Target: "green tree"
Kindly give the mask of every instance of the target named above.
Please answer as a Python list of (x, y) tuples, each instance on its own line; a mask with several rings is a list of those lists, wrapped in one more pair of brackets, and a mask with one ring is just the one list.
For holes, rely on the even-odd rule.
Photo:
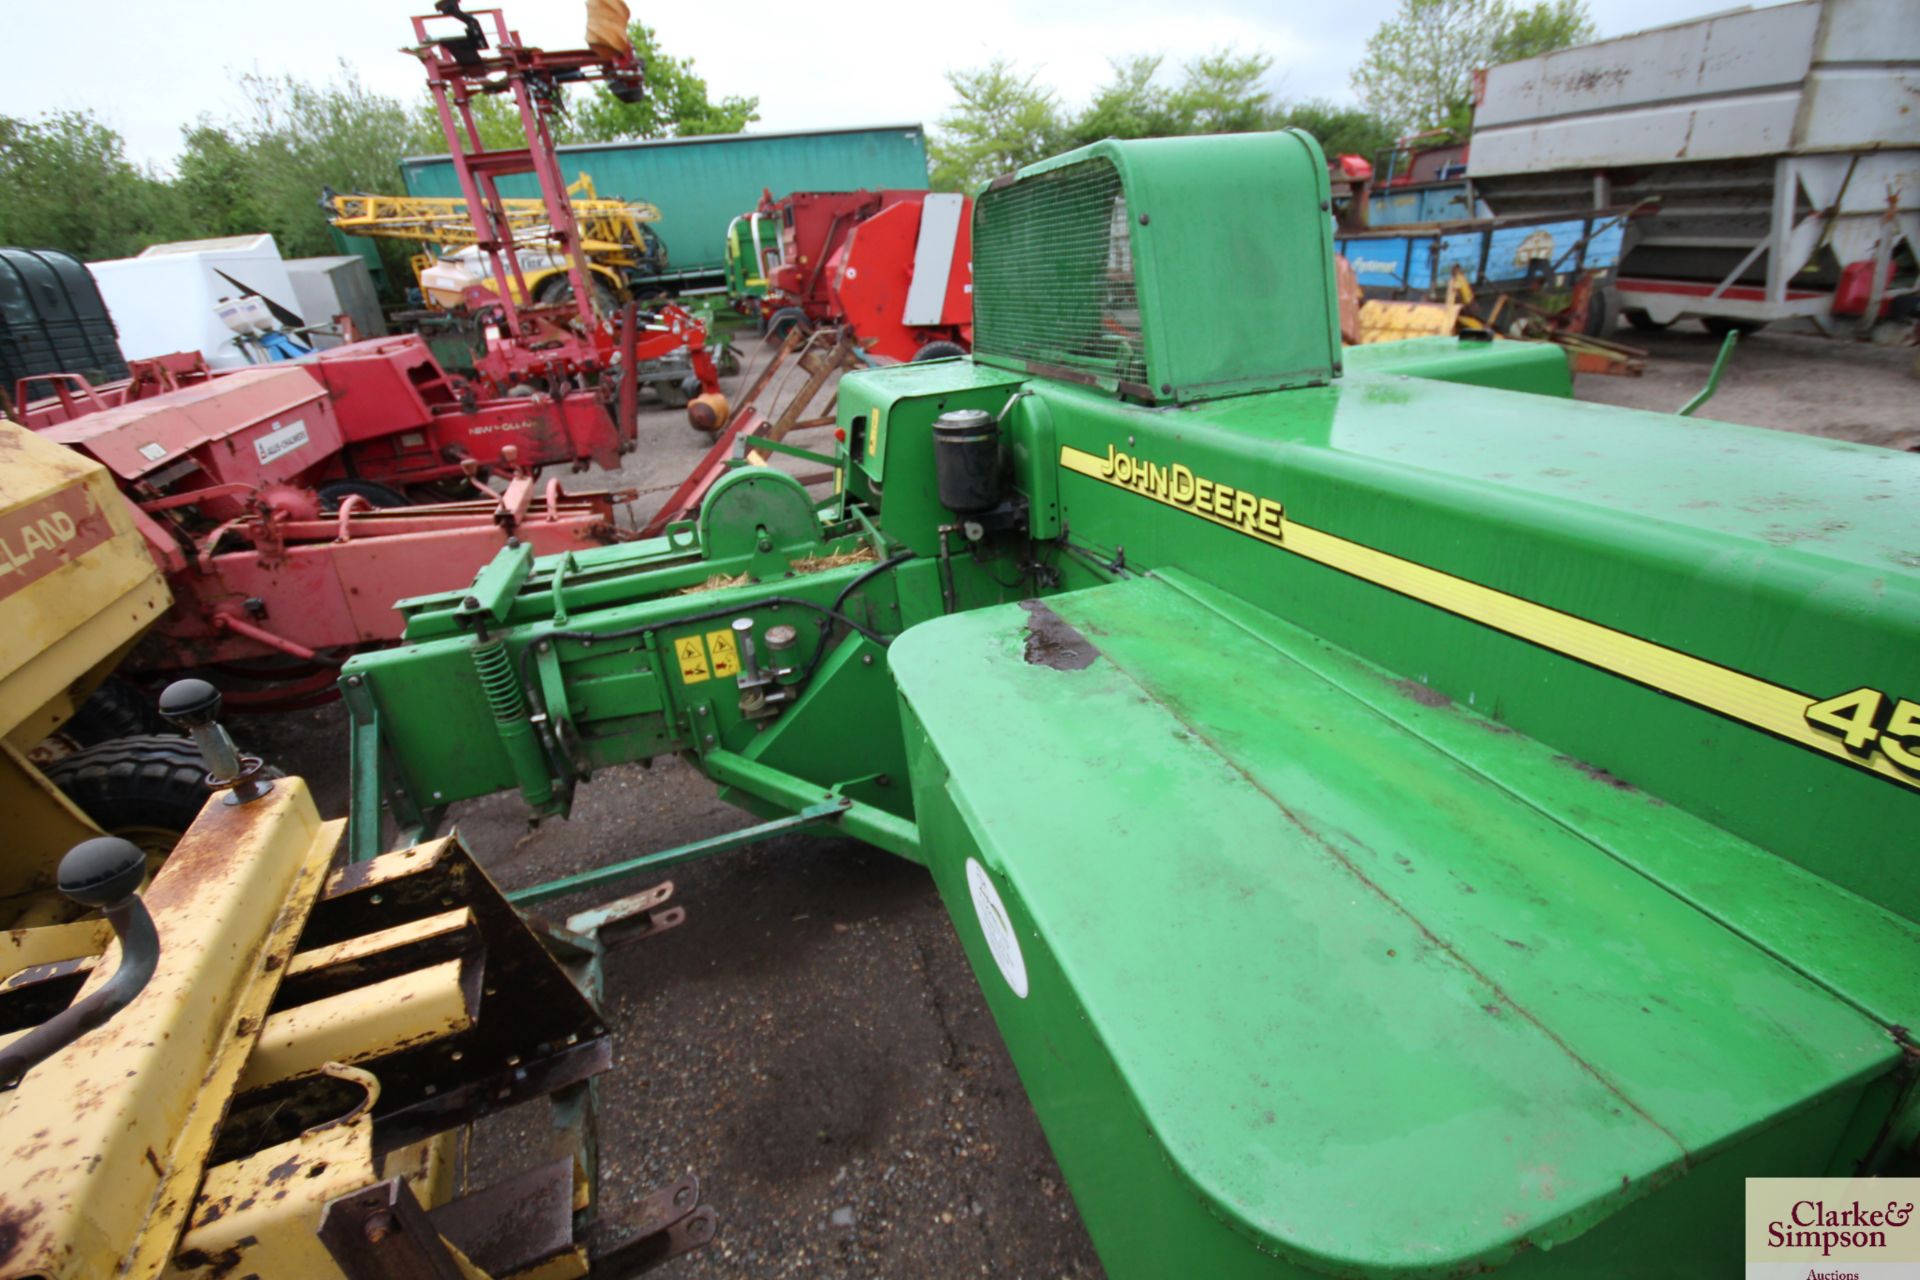
[(176, 235), (183, 225), (176, 195), (164, 181), (127, 160), (122, 136), (88, 111), (52, 112), (31, 120), (0, 116), (0, 244), (61, 249), (88, 260), (129, 256), (149, 244)]
[[(524, 134), (518, 112), (511, 95), (502, 93), (476, 97), (469, 102), (469, 109), (483, 145), (489, 149), (515, 148), (524, 146)], [(420, 100), (408, 148), (410, 154), (444, 154), (448, 148), (437, 108), (430, 94)], [(551, 127), (557, 142), (574, 140), (571, 119), (566, 113), (558, 113), (552, 120)]]
[(1492, 66), (1533, 57), (1594, 40), (1598, 32), (1588, 13), (1585, 0), (1539, 0), (1533, 5), (1510, 8), (1506, 23), (1495, 35), (1486, 65)]
[(1111, 62), (1111, 74), (1082, 109), (1069, 115), (1062, 110), (1054, 93), (999, 58), (985, 68), (948, 73), (958, 103), (940, 122), (931, 143), (935, 186), (945, 188), (972, 188), (1000, 173), (1066, 149), (1109, 138), (1122, 139), (1256, 131), (1300, 123), (1318, 135), (1329, 133), (1344, 149), (1372, 148), (1380, 137), (1391, 141), (1392, 131), (1363, 111), (1314, 102), (1280, 107), (1265, 86), (1273, 61), (1264, 53), (1241, 54), (1229, 47), (1210, 52), (1184, 65), (1178, 85), (1162, 83), (1163, 56), (1142, 53)]
[(1182, 131), (1166, 89), (1156, 82), (1164, 59), (1159, 55), (1138, 55), (1112, 62), (1112, 77), (1098, 89), (1089, 104), (1068, 123), (1066, 141), (1075, 147), (1108, 138), (1127, 139), (1175, 135)]
[[(244, 192), (257, 221), (249, 230), (271, 232), (284, 257), (331, 254), (337, 250), (318, 199), (324, 186), (339, 191), (392, 192), (400, 187), (397, 162), (417, 139), (417, 117), (398, 101), (372, 91), (343, 63), (334, 81), (317, 85), (292, 77), (250, 73), (237, 78), (247, 109), (225, 130), (244, 159)], [(380, 241), (380, 252), (391, 279), (407, 279), (405, 249), (398, 242)]]
[(1325, 100), (1311, 99), (1285, 105), (1276, 114), (1273, 127), (1297, 127), (1314, 136), (1329, 158), (1345, 153), (1358, 154), (1371, 160), (1376, 154), (1393, 143), (1397, 135), (1391, 124), (1361, 108), (1339, 106)]
[(1037, 85), (1034, 74), (1021, 75), (1005, 58), (997, 58), (983, 68), (948, 72), (946, 77), (959, 102), (940, 122), (930, 147), (933, 186), (943, 190), (972, 190), (998, 176), (1062, 150), (1068, 136), (1054, 92)]
[(183, 214), (200, 238), (258, 233), (266, 226), (251, 184), (250, 154), (225, 131), (203, 116), (197, 124), (182, 129), (184, 147), (177, 163), (177, 176), (173, 185)]
[(706, 80), (693, 70), (693, 60), (673, 57), (660, 49), (655, 32), (637, 20), (628, 27), (629, 37), (645, 71), (646, 89), (641, 102), (623, 103), (600, 84), (572, 108), (569, 140), (593, 142), (735, 133), (760, 119), (758, 96), (728, 96), (714, 102)]
[(1272, 59), (1264, 53), (1241, 55), (1226, 47), (1198, 58), (1185, 66), (1182, 84), (1169, 96), (1168, 104), (1179, 133), (1192, 134), (1247, 132), (1269, 128), (1273, 111), (1270, 94), (1260, 86), (1272, 66)]
[(1473, 71), (1590, 40), (1596, 33), (1584, 0), (1541, 0), (1529, 6), (1506, 0), (1402, 0), (1399, 12), (1381, 25), (1369, 39), (1363, 60), (1352, 74), (1353, 85), (1370, 111), (1407, 129), (1447, 128), (1462, 134), (1470, 127)]
[(1066, 123), (1064, 142), (1076, 146), (1108, 138), (1126, 139), (1260, 130), (1271, 127), (1276, 108), (1262, 82), (1271, 68), (1271, 58), (1264, 54), (1239, 55), (1229, 48), (1215, 51), (1185, 65), (1179, 86), (1168, 89), (1158, 81), (1164, 58), (1158, 55), (1138, 55), (1112, 62), (1113, 74), (1084, 108)]

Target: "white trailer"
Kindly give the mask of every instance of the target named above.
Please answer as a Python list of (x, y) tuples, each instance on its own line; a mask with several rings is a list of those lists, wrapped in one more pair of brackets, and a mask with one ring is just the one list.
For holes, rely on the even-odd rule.
[(1476, 191), (1501, 216), (1572, 207), (1648, 204), (1618, 283), (1618, 304), (1631, 323), (1657, 328), (1691, 315), (1718, 332), (1802, 315), (1831, 330), (1838, 295), (1844, 312), (1877, 315), (1885, 302), (1914, 292), (1914, 259), (1920, 256), (1920, 4), (1913, 0), (1803, 0), (1771, 7), (1740, 9), (1495, 67), (1486, 72), (1476, 108), (1470, 167)]

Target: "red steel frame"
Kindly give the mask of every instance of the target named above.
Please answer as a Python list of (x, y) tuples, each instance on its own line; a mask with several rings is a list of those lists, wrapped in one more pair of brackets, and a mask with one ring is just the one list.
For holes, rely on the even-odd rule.
[(379, 510), (352, 496), (328, 516), (250, 500), (245, 512), (184, 545), (162, 515), (175, 498), (134, 503), (135, 520), (167, 576), (176, 601), (133, 657), (133, 668), (171, 669), (243, 661), (271, 653), (312, 662), (326, 652), (397, 641), (403, 625), (393, 606), (397, 599), (438, 591), (470, 578), (513, 539), (531, 544), (539, 556), (579, 550), (614, 540), (614, 504), (633, 499), (633, 491), (567, 494), (552, 479), (542, 484), (525, 472), (513, 475), (504, 493), (473, 501)]
[[(464, 13), (451, 3), (438, 13), (413, 17), (417, 56), (422, 63), (458, 184), (493, 281), (511, 283), (497, 292), (482, 288), (468, 291), (470, 306), (499, 310), (502, 331), (487, 330), (486, 350), (475, 366), (500, 387), (531, 377), (569, 376), (608, 368), (614, 337), (595, 311), (580, 233), (560, 168), (548, 118), (560, 108), (562, 85), (599, 81), (621, 96), (638, 95), (643, 87), (642, 68), (631, 51), (610, 57), (592, 49), (553, 52), (527, 47), (497, 8)], [(499, 177), (532, 172), (547, 216), (539, 240), (565, 256), (573, 299), (564, 307), (533, 306), (519, 262), (518, 243), (500, 200)], [(639, 340), (632, 358), (643, 363), (686, 347), (704, 393), (719, 392), (718, 373), (704, 347), (705, 331), (684, 309), (670, 305), (659, 310), (659, 324)], [(477, 96), (510, 94), (523, 130), (523, 147), (487, 148), (470, 104)], [(460, 36), (435, 36), (430, 24), (442, 31), (450, 20), (462, 24)]]

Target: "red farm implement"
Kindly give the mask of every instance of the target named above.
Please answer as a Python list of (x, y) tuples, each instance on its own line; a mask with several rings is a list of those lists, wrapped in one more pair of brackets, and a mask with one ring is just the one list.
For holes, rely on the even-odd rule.
[[(279, 461), (271, 479), (290, 467), (319, 488), (349, 483), (381, 505), (398, 505), (410, 496), (438, 498), (447, 481), (464, 491), (464, 475), (476, 465), (483, 478), (511, 449), (517, 467), (617, 468), (621, 454), (633, 449), (636, 433), (633, 405), (616, 395), (617, 378), (603, 389), (566, 386), (551, 391), (527, 382), (502, 395), (444, 370), (419, 335), (407, 335), (352, 343), (293, 362), (215, 374), (189, 356), (134, 362), (130, 379), (94, 389), (76, 375), (49, 375), (20, 382), (16, 398), (24, 424), (69, 445), (127, 453), (123, 477), (185, 448), (200, 435), (235, 430), (257, 418), (253, 394), (238, 388), (273, 385), (284, 405), (326, 401), (326, 427), (308, 423), (268, 445), (262, 464)], [(135, 422), (160, 433), (164, 443), (124, 429)], [(27, 393), (46, 383), (56, 394), (31, 401)], [(209, 461), (217, 472), (238, 465)]]
[(760, 221), (774, 218), (780, 225), (778, 248), (766, 245), (758, 274), (767, 280), (766, 294), (752, 302), (773, 336), (796, 323), (850, 328), (857, 345), (868, 354), (899, 361), (965, 354), (972, 338), (971, 200), (965, 196), (907, 190), (795, 193), (776, 201), (768, 193), (750, 220), (749, 245), (760, 245)]
[[(619, 366), (622, 381), (678, 385), (689, 379), (700, 391), (689, 411), (698, 424), (714, 429), (725, 421), (727, 408), (701, 324), (680, 307), (664, 306), (643, 335), (619, 332), (597, 308), (579, 223), (559, 167), (549, 119), (560, 109), (564, 85), (599, 82), (624, 101), (638, 100), (643, 91), (642, 68), (629, 46), (552, 52), (526, 46), (497, 9), (463, 13), (457, 0), (442, 0), (435, 14), (414, 17), (415, 53), (422, 63), (472, 229), (472, 242), (488, 265), (488, 282), (467, 289), (467, 310), (478, 322), (483, 348), (475, 360), (476, 371), (500, 390), (525, 384), (590, 380)], [(512, 102), (523, 134), (522, 147), (488, 147), (474, 117), (474, 101), (494, 95)], [(563, 301), (534, 306), (522, 266), (523, 249), (564, 259), (568, 283)], [(546, 213), (542, 225), (520, 236), (501, 198), (500, 179), (531, 174)]]
[[(348, 345), (320, 360), (175, 379), (172, 391), (137, 369), (130, 385), (99, 392), (60, 378), (63, 394), (25, 406), (25, 417), (43, 436), (95, 459), (112, 471), (155, 560), (166, 572), (175, 602), (131, 658), (136, 669), (165, 670), (242, 663), (266, 657), (320, 665), (280, 695), (318, 690), (331, 683), (329, 657), (397, 638), (401, 623), (391, 601), (465, 581), (514, 537), (548, 555), (614, 540), (614, 506), (630, 493), (569, 494), (534, 479), (540, 462), (617, 463), (620, 442), (596, 393), (478, 398), (471, 385), (445, 375), (416, 336)], [(403, 506), (402, 490), (435, 495), (432, 505)], [(598, 419), (569, 415), (583, 399), (600, 410)], [(506, 480), (500, 491), (483, 485), (485, 476)]]

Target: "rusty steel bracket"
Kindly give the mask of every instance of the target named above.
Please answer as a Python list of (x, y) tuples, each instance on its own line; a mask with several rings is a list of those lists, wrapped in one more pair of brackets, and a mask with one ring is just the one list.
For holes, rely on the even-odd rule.
[(316, 1232), (347, 1280), (468, 1280), (440, 1233), (430, 1222), (404, 1178), (394, 1178), (328, 1202)]
[[(648, 938), (682, 924), (687, 916), (683, 906), (665, 906), (675, 887), (670, 880), (649, 889), (569, 916), (558, 924), (531, 913), (524, 914), (528, 925), (570, 978), (598, 1010), (601, 1006), (604, 989), (604, 963), (607, 953), (615, 947)], [(552, 882), (565, 887), (567, 881)]]
[(674, 1184), (652, 1192), (641, 1201), (628, 1224), (618, 1225), (598, 1221), (589, 1240), (589, 1264), (592, 1280), (620, 1280), (643, 1273), (675, 1257), (710, 1244), (717, 1234), (718, 1218), (711, 1206), (699, 1203), (699, 1184), (691, 1173)]

